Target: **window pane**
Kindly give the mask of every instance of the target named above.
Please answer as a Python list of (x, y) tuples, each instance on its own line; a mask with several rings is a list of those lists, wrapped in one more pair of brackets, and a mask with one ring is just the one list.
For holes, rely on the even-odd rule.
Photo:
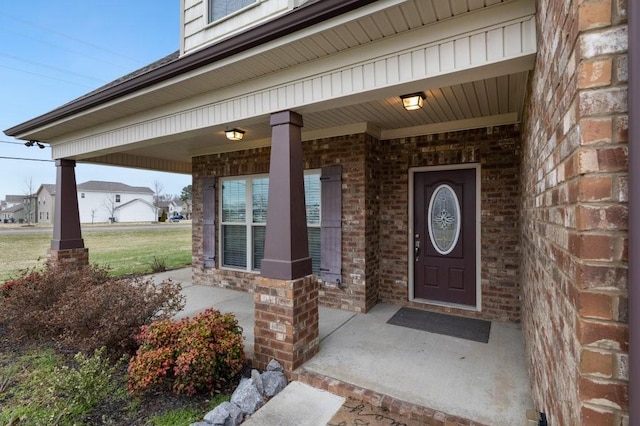
[(223, 239), (223, 266), (242, 268), (246, 268), (247, 264), (246, 241), (247, 241), (246, 230), (246, 226), (236, 225), (225, 225), (222, 227)]
[(268, 182), (268, 177), (253, 179), (252, 184), (253, 206), (253, 223), (266, 223), (267, 213), (268, 189), (269, 185)]
[(210, 20), (213, 21), (220, 19), (237, 11), (255, 2), (257, 0), (210, 0)]
[(222, 206), (222, 222), (245, 222), (246, 218), (246, 180), (227, 180), (223, 181)]
[(266, 227), (264, 226), (253, 226), (253, 270), (260, 270), (261, 266), (261, 262), (264, 257), (264, 250)]
[(307, 224), (320, 224), (320, 174), (304, 175), (305, 197)]
[(312, 260), (312, 272), (317, 275), (321, 274), (320, 273), (321, 247), (321, 228), (317, 227), (308, 227), (308, 239), (309, 255)]

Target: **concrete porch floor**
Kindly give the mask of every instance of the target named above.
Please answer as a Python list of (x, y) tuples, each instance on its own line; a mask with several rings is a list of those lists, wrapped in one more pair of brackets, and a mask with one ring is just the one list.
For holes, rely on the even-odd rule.
[[(490, 338), (487, 344), (390, 325), (385, 322), (401, 307), (389, 304), (378, 304), (367, 315), (320, 307), (320, 352), (296, 372), (301, 376), (312, 376), (329, 378), (418, 406), (488, 425), (510, 425), (525, 424), (526, 410), (533, 408), (525, 362), (523, 337), (519, 325), (496, 322), (492, 323)], [(253, 354), (253, 294), (238, 291), (191, 284), (191, 269), (184, 269), (155, 275), (156, 279), (170, 278), (182, 283), (187, 302), (185, 308), (177, 317), (191, 316), (209, 307), (235, 314), (244, 331), (246, 353), (251, 358)]]

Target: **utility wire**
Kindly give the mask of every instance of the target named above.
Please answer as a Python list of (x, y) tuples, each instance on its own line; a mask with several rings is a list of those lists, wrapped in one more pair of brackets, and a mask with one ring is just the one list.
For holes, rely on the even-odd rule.
[(28, 158), (16, 157), (10, 157), (0, 156), (0, 159), (15, 160), (31, 161), (44, 162), (55, 162), (55, 160), (39, 159)]
[(107, 82), (106, 81), (95, 77), (84, 74), (74, 72), (66, 69), (60, 68), (44, 63), (22, 58), (17, 56), (0, 52), (0, 57), (5, 57), (13, 60), (18, 61), (37, 66), (46, 68), (66, 74), (73, 75), (83, 78), (96, 81), (103, 84)]
[(20, 145), (24, 145), (24, 142), (8, 141), (4, 141), (0, 140), (0, 143), (13, 144)]
[(75, 37), (61, 32), (51, 28), (41, 25), (37, 23), (25, 20), (19, 17), (7, 14), (0, 11), (0, 15), (3, 15), (13, 21), (18, 21), (23, 23), (40, 29), (60, 36), (84, 45), (115, 55), (133, 62), (137, 64), (141, 64), (139, 60), (129, 56), (120, 53), (105, 47), (97, 45)]
[(0, 28), (0, 31), (8, 32), (33, 41), (51, 46), (58, 49), (96, 61), (97, 61), (116, 67), (128, 70), (132, 69), (131, 67), (104, 59), (97, 56), (89, 55), (81, 51), (72, 49), (46, 40), (33, 37), (14, 31), (4, 28)]
[(62, 82), (82, 87), (90, 89), (95, 89), (95, 87), (75, 82), (54, 77), (43, 74), (12, 67), (4, 65), (0, 65), (1, 68), (9, 69), (15, 71), (34, 75), (45, 78)]

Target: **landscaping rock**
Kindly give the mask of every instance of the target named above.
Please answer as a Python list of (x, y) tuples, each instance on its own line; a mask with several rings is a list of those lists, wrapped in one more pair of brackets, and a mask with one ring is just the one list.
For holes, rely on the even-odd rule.
[(284, 368), (283, 367), (277, 360), (273, 359), (267, 364), (266, 371), (273, 371), (284, 372)]
[(264, 389), (262, 379), (259, 371), (255, 369), (252, 369), (251, 374), (251, 378), (261, 395), (264, 395)]
[(287, 379), (283, 372), (279, 371), (271, 370), (273, 371), (265, 371), (261, 376), (262, 382), (264, 389), (264, 395), (267, 397), (273, 397), (287, 386)]
[(262, 395), (258, 390), (252, 379), (242, 378), (238, 387), (231, 396), (231, 403), (236, 404), (241, 409), (243, 414), (247, 415), (251, 415), (264, 404), (264, 399)]
[(228, 402), (224, 402), (216, 407), (216, 408), (205, 415), (204, 419), (208, 426), (238, 426), (242, 421), (244, 416), (241, 409), (235, 404)]
[(211, 426), (211, 423), (205, 422), (194, 422), (196, 423), (192, 423), (188, 426)]

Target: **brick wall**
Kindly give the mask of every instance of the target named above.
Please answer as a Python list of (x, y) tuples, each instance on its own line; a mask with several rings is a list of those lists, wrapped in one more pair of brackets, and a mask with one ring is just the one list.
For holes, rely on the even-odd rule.
[[(364, 134), (303, 142), (304, 169), (318, 169), (326, 165), (342, 164), (343, 229), (342, 256), (343, 278), (342, 288), (325, 285), (320, 286), (319, 295), (321, 305), (367, 313), (379, 300), (425, 309), (425, 304), (408, 302), (408, 175), (410, 167), (472, 163), (481, 163), (481, 240), (481, 258), (482, 312), (429, 306), (430, 309), (470, 316), (516, 322), (520, 321), (519, 242), (519, 161), (520, 135), (517, 125), (491, 128), (388, 141), (381, 141)], [(194, 247), (194, 282), (254, 291), (256, 274), (202, 267), (202, 212), (200, 202), (200, 178), (207, 176), (217, 177), (267, 173), (269, 160), (269, 148), (206, 156), (194, 158)]]
[(393, 140), (383, 141), (385, 155), (382, 164), (382, 185), (380, 207), (380, 252), (381, 300), (424, 308), (423, 304), (407, 303), (409, 283), (407, 258), (408, 238), (409, 168), (416, 167), (452, 165), (466, 163), (481, 163), (481, 276), (482, 312), (430, 306), (430, 310), (450, 312), (455, 314), (516, 322), (520, 321), (520, 284), (518, 266), (520, 262), (519, 245), (519, 212), (518, 205), (520, 197), (519, 174), (519, 164), (520, 134), (517, 126), (503, 126)]
[[(365, 163), (366, 149), (377, 142), (372, 137), (362, 134), (303, 142), (304, 169), (319, 169), (325, 165), (342, 164), (343, 230), (342, 263), (343, 277), (342, 288), (326, 285), (320, 286), (319, 297), (322, 305), (360, 312), (365, 312), (377, 301), (375, 268), (377, 256), (376, 243), (375, 193), (376, 180), (366, 181), (365, 176), (374, 174), (375, 168), (370, 159)], [(209, 284), (248, 291), (254, 291), (257, 274), (217, 269), (204, 269), (202, 261), (202, 209), (200, 179), (207, 176), (220, 177), (268, 173), (270, 148), (261, 148), (244, 151), (197, 157), (193, 159), (193, 250), (194, 282), (201, 284)], [(365, 214), (366, 206), (372, 207), (372, 211)], [(371, 264), (367, 264), (367, 258), (371, 258)]]
[(627, 423), (627, 264), (627, 109), (626, 4), (624, 0), (554, 1), (537, 1), (538, 56), (530, 87), (523, 126), (522, 173), (523, 196), (522, 207), (522, 241), (523, 323), (534, 399), (537, 409), (546, 412), (551, 424), (616, 425)]

